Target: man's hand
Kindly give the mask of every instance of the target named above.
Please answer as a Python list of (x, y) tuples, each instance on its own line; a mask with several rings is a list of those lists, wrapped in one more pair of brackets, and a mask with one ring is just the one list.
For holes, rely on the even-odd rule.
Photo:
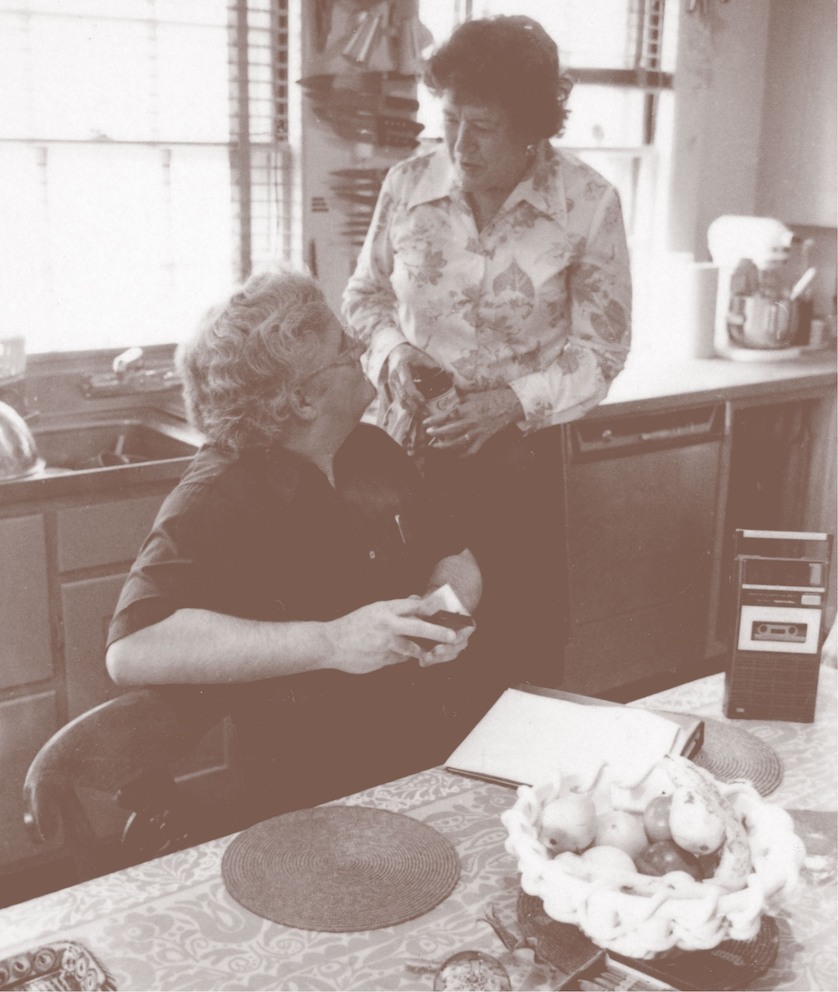
[[(384, 667), (422, 656), (423, 652), (415, 642), (414, 638), (424, 638), (438, 642), (448, 649), (461, 642), (463, 631), (458, 634), (446, 627), (431, 623), (417, 614), (422, 609), (420, 596), (404, 599), (377, 602), (360, 608), (327, 624), (333, 662), (325, 666), (353, 674), (365, 674)], [(458, 655), (467, 641), (467, 636), (453, 656)], [(451, 659), (439, 657), (439, 661)]]
[(420, 654), (419, 659), (420, 666), (425, 667), (455, 660), (465, 649), (472, 634), (475, 629), (473, 625), (457, 631), (455, 640), (447, 644), (438, 644)]

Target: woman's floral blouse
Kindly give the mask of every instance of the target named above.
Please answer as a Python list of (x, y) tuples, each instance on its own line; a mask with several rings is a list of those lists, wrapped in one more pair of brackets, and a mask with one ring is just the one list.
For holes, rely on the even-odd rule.
[(368, 235), (342, 302), (350, 331), (367, 344), (366, 371), (380, 385), (382, 367), (393, 348), (405, 340), (429, 353), (453, 372), (458, 389), (472, 392), (509, 384), (517, 395), (526, 414), (521, 426), (526, 432), (579, 417), (602, 400), (626, 359), (630, 338), (631, 288), (628, 254), (618, 193), (601, 175), (575, 157), (543, 141), (532, 168), (508, 198), (494, 219), (479, 232), (443, 146), (393, 166), (385, 179)]

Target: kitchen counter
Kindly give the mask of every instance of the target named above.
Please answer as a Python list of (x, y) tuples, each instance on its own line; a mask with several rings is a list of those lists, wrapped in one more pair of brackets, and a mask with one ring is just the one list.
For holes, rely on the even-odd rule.
[(781, 402), (836, 388), (836, 353), (833, 348), (815, 352), (805, 353), (798, 359), (783, 361), (742, 361), (719, 358), (662, 361), (650, 351), (631, 353), (625, 368), (614, 382), (605, 401), (587, 417), (593, 419), (648, 412), (709, 402), (732, 401), (762, 401)]
[[(836, 354), (833, 349), (806, 354), (793, 361), (740, 362), (717, 358), (662, 362), (650, 351), (631, 353), (626, 367), (617, 378), (604, 402), (586, 416), (591, 420), (674, 409), (707, 403), (733, 401), (742, 404), (765, 402), (774, 403), (825, 394), (836, 385)], [(158, 482), (176, 482), (189, 460), (184, 458), (166, 461), (0, 483), (0, 505), (33, 500), (98, 493)], [(55, 376), (27, 388), (30, 398), (35, 397), (34, 409), (55, 412), (58, 398), (71, 399), (76, 409), (92, 410), (136, 406), (138, 400), (169, 413), (183, 412), (180, 394), (173, 392), (140, 398), (129, 396), (99, 400), (79, 400), (75, 371), (62, 378)], [(64, 380), (74, 383), (72, 388), (61, 384)]]

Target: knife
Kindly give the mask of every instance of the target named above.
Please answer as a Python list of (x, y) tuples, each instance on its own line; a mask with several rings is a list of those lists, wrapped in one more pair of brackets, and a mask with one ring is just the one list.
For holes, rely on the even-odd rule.
[(303, 78), (297, 81), (304, 89), (322, 93), (333, 89), (336, 78), (341, 80), (341, 88), (372, 92), (380, 92), (383, 84), (388, 82), (401, 83), (416, 83), (417, 76), (393, 71), (379, 72), (373, 70), (353, 73), (333, 74), (317, 74)]
[(367, 92), (342, 87), (320, 92), (308, 93), (309, 98), (316, 104), (339, 109), (344, 108), (352, 110), (375, 112), (382, 110), (397, 112), (415, 113), (419, 108), (418, 100), (410, 98), (372, 92)]

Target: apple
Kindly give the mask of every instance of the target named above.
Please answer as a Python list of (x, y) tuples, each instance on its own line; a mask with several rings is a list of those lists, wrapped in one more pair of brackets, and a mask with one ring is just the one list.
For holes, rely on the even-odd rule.
[(703, 876), (696, 857), (680, 848), (671, 840), (660, 840), (654, 842), (638, 855), (635, 861), (637, 872), (648, 875), (661, 876), (673, 871), (684, 871), (697, 880), (702, 880)]
[(649, 802), (643, 813), (643, 823), (648, 839), (652, 842), (666, 840), (670, 840), (672, 836), (669, 819), (672, 802), (672, 795), (662, 795), (656, 797)]
[(648, 845), (648, 841), (642, 817), (638, 814), (623, 810), (613, 810), (596, 818), (596, 833), (593, 842), (595, 846), (610, 846), (618, 848), (624, 851), (633, 859)]

